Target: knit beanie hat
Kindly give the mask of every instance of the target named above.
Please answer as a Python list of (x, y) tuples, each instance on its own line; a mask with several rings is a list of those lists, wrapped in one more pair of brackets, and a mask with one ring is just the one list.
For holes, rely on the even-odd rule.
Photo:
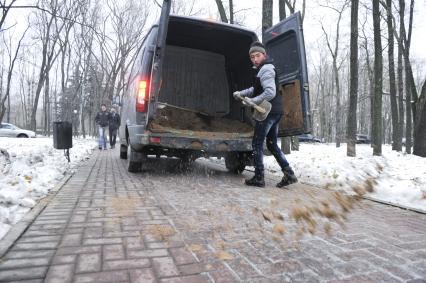
[(264, 45), (260, 42), (258, 41), (256, 41), (252, 43), (249, 50), (249, 56), (252, 53), (257, 52), (264, 53), (265, 55), (266, 51)]

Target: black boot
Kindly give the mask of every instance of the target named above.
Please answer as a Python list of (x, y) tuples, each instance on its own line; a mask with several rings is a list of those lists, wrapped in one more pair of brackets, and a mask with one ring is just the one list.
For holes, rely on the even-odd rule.
[(283, 169), (283, 173), (284, 175), (282, 179), (276, 186), (279, 188), (281, 188), (289, 185), (298, 182), (298, 180), (293, 171), (291, 168), (292, 167), (286, 167)]
[(245, 180), (245, 184), (249, 186), (264, 187), (265, 187), (264, 175), (263, 172), (256, 172), (255, 170), (255, 174), (251, 179)]

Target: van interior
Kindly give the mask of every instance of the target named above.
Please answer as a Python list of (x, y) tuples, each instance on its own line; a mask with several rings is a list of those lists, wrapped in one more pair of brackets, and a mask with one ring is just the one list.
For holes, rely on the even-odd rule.
[(151, 124), (151, 131), (164, 131), (171, 130), (224, 133), (239, 136), (252, 136), (253, 130), (250, 109), (243, 107), (241, 103), (235, 100), (231, 94), (235, 91), (250, 87), (252, 82), (253, 72), (248, 53), (249, 46), (255, 39), (255, 34), (251, 31), (213, 22), (196, 20), (189, 18), (174, 16), (170, 16), (163, 69), (162, 86), (159, 98), (160, 105), (156, 117)]

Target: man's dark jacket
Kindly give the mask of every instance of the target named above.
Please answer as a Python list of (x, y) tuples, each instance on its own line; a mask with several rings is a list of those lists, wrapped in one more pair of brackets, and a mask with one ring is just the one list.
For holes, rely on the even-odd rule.
[(118, 129), (120, 125), (120, 115), (117, 113), (110, 113), (109, 124), (109, 128), (112, 129)]
[(104, 127), (108, 126), (109, 122), (109, 112), (107, 111), (102, 111), (98, 112), (95, 118), (95, 123), (102, 127)]

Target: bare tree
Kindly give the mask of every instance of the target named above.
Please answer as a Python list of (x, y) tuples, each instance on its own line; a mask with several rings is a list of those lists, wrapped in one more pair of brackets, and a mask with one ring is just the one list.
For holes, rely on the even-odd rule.
[(374, 41), (374, 96), (374, 106), (373, 129), (374, 142), (373, 149), (373, 155), (382, 155), (382, 105), (383, 79), (382, 48), (381, 39), (380, 16), (380, 7), (378, 1), (372, 0), (373, 4), (373, 11)]
[(395, 66), (394, 59), (394, 30), (392, 10), (392, 0), (386, 0), (387, 21), (388, 35), (388, 53), (389, 75), (389, 88), (391, 108), (392, 120), (392, 149), (402, 151), (401, 136), (399, 136), (398, 125), (399, 127), (398, 107), (397, 103), (396, 90)]
[[(402, 138), (404, 130), (404, 105), (403, 101), (404, 91), (403, 66), (403, 45), (401, 35), (397, 39), (398, 50), (397, 63), (397, 75), (398, 83), (397, 87), (398, 93), (398, 108), (399, 116), (398, 132), (397, 136), (399, 137), (396, 143), (396, 150), (402, 150)], [(402, 34), (402, 30), (404, 26), (400, 24), (399, 27), (399, 34)]]
[(5, 3), (8, 1), (6, 0), (0, 0), (0, 5), (2, 12), (0, 18), (0, 32), (3, 32), (2, 27), (5, 22), (7, 16), (14, 3), (17, 1), (15, 0), (11, 0), (9, 4)]
[(65, 3), (59, 3), (58, 0), (52, 0), (48, 3), (44, 3), (51, 13), (47, 13), (43, 11), (39, 11), (39, 17), (40, 21), (38, 25), (40, 32), (40, 37), (42, 44), (41, 60), (42, 60), (39, 72), (37, 86), (35, 93), (35, 97), (31, 113), (31, 129), (36, 131), (36, 122), (39, 98), (49, 72), (55, 61), (60, 53), (56, 48), (59, 40), (60, 34), (65, 25), (64, 21), (59, 22), (57, 16), (61, 11), (65, 11), (65, 15), (68, 16), (71, 10), (66, 8)]
[[(5, 105), (6, 101), (10, 101), (10, 95), (12, 76), (15, 65), (22, 42), (28, 29), (29, 28), (27, 28), (22, 35), (15, 49), (16, 50), (12, 50), (12, 41), (11, 37), (8, 44), (6, 41), (4, 35), (3, 36), (4, 43), (8, 54), (8, 58), (9, 64), (7, 71), (6, 89), (4, 95), (0, 92), (0, 121), (1, 123), (3, 119), (6, 111), (6, 107)], [(10, 102), (7, 108), (10, 114)], [(8, 123), (10, 119), (8, 116)]]
[(351, 0), (351, 27), (350, 50), (350, 86), (349, 109), (347, 127), (347, 156), (356, 156), (356, 143), (357, 121), (357, 115), (358, 89), (358, 4), (358, 0)]
[[(414, 81), (411, 64), (409, 56), (410, 52), (411, 39), (413, 18), (414, 4), (414, 0), (411, 0), (408, 27), (408, 32), (406, 32), (405, 25), (404, 23), (401, 36), (404, 44), (403, 52), (405, 72), (405, 80), (406, 102), (406, 152), (411, 154), (411, 149), (413, 144), (412, 137), (412, 133), (413, 127), (412, 120), (416, 121), (416, 117), (414, 117), (413, 113), (415, 110), (415, 103), (412, 104), (411, 101), (416, 101), (417, 93)], [(401, 5), (405, 8), (405, 3)], [(399, 1), (404, 3), (404, 0)]]
[(192, 16), (200, 14), (203, 10), (203, 8), (201, 8), (197, 10), (195, 4), (198, 1), (194, 0), (190, 1), (186, 0), (175, 0), (171, 2), (171, 12), (174, 14), (189, 16)]
[[(292, 2), (289, 0), (284, 0), (288, 8), (289, 8), (290, 14), (294, 14), (295, 13), (296, 5), (297, 1), (295, 0), (292, 1)], [(305, 14), (306, 4), (306, 0), (302, 0), (302, 9), (301, 13), (302, 21), (303, 22)]]
[(324, 6), (331, 9), (338, 13), (338, 18), (336, 24), (336, 28), (334, 44), (334, 49), (331, 45), (331, 40), (323, 25), (321, 22), (321, 27), (325, 36), (327, 46), (332, 57), (333, 61), (333, 69), (334, 83), (334, 87), (336, 91), (336, 111), (335, 132), (336, 147), (340, 147), (341, 137), (341, 119), (342, 121), (341, 112), (341, 98), (339, 76), (339, 71), (341, 64), (337, 62), (339, 54), (340, 32), (340, 25), (343, 13), (347, 7), (350, 1), (345, 1), (340, 8), (336, 8), (329, 6)]
[[(373, 128), (373, 123), (372, 123), (374, 115), (374, 72), (373, 67), (371, 61), (370, 47), (369, 42), (372, 40), (368, 36), (366, 29), (367, 21), (367, 14), (365, 20), (362, 24), (362, 29), (361, 27), (362, 36), (361, 34), (362, 41), (361, 45), (364, 50), (365, 54), (365, 63), (366, 79), (365, 84), (368, 80), (368, 92), (366, 92), (365, 99), (369, 101), (369, 106), (370, 111), (368, 128), (371, 138), (371, 145), (374, 146), (374, 136), (372, 135), (373, 131), (372, 126)], [(366, 10), (366, 14), (370, 11)], [(367, 85), (364, 86), (367, 87)]]

